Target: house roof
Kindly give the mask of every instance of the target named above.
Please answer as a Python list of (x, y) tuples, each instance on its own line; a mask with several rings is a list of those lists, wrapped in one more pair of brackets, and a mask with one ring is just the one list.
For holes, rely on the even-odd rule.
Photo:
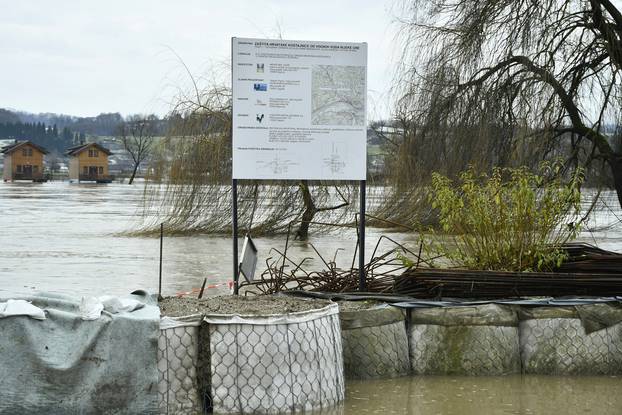
[(112, 155), (111, 151), (97, 143), (86, 143), (88, 144), (83, 144), (69, 148), (66, 151), (66, 155), (73, 156), (75, 156), (82, 152), (90, 147), (95, 147), (108, 155)]
[(20, 148), (26, 145), (28, 145), (34, 148), (44, 154), (48, 154), (50, 152), (49, 151), (42, 147), (27, 140), (25, 141), (18, 141), (10, 145), (6, 146), (2, 148), (1, 152), (5, 154), (9, 154), (14, 152)]

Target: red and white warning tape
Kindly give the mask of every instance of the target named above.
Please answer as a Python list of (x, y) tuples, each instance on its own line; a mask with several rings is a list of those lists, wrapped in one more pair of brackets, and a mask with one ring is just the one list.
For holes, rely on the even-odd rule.
[[(219, 287), (226, 286), (232, 291), (234, 282), (232, 281), (228, 281), (228, 282), (217, 284), (206, 284), (205, 289), (214, 289)], [(175, 293), (177, 297), (182, 297), (192, 295), (197, 295), (201, 292), (201, 288), (193, 288), (189, 291), (184, 291)]]

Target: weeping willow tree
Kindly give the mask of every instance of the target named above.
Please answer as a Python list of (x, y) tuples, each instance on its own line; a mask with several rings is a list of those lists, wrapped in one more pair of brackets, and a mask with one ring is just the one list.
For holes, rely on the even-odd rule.
[(400, 3), (400, 41), (404, 51), (397, 71), (394, 147), (391, 170), (400, 175), (392, 179), (397, 195), (415, 193), (419, 183), (428, 183), (432, 170), (453, 177), (470, 165), (480, 171), (489, 171), (495, 166), (533, 166), (541, 160), (564, 156), (568, 170), (585, 166), (588, 176), (601, 172), (615, 189), (622, 205), (622, 152), (613, 127), (619, 124), (622, 107), (622, 84), (620, 80), (622, 61), (622, 14), (609, 0), (411, 0)]
[[(168, 233), (177, 234), (206, 233), (229, 233), (231, 229), (232, 209), (231, 166), (231, 91), (229, 87), (213, 81), (206, 88), (200, 88), (193, 78), (191, 93), (182, 91), (176, 99), (176, 105), (169, 115), (170, 130), (155, 154), (145, 190), (144, 226), (141, 232), (153, 232), (163, 220)], [(353, 221), (357, 189), (345, 183), (299, 182), (263, 182), (243, 180), (238, 183), (238, 220), (241, 229), (256, 235), (280, 233), (291, 229), (298, 238), (307, 239), (311, 225), (322, 231), (333, 224), (342, 224)]]

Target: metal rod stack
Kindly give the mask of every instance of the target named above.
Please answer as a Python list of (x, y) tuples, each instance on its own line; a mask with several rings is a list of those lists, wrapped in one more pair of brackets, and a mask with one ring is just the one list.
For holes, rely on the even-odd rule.
[(573, 273), (509, 272), (419, 268), (410, 270), (395, 279), (394, 293), (421, 298), (439, 298), (443, 297), (489, 299), (534, 296), (607, 296), (622, 295), (622, 280), (621, 275)]

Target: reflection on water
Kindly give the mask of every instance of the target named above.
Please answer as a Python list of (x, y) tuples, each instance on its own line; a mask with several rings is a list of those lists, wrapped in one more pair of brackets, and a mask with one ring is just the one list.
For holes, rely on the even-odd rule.
[[(19, 183), (0, 183), (0, 295), (12, 292), (59, 291), (81, 295), (106, 293), (119, 295), (140, 288), (155, 292), (157, 288), (159, 244), (158, 238), (132, 237), (120, 237), (117, 233), (135, 228), (139, 222), (143, 185), (110, 184), (106, 185), (70, 184), (65, 181), (41, 184)], [(232, 242), (228, 236), (204, 236), (168, 237), (164, 240), (163, 293), (167, 295), (199, 286), (204, 278), (208, 278), (208, 284), (226, 284), (218, 288), (207, 290), (210, 295), (228, 293), (226, 285), (232, 274)], [(622, 224), (619, 219), (620, 213), (614, 193), (610, 192), (604, 195), (605, 205), (589, 224), (598, 231), (581, 233), (582, 240), (598, 243), (604, 249), (622, 250)], [(310, 240), (327, 260), (332, 259), (338, 249), (337, 265), (344, 268), (350, 267), (356, 242), (355, 231), (342, 231), (338, 234), (312, 236)], [(325, 267), (310, 246), (300, 242), (293, 242), (288, 251), (293, 259), (314, 258), (306, 264), (308, 269)], [(285, 236), (255, 239), (260, 253), (258, 270), (264, 269), (270, 248), (284, 249)], [(384, 230), (368, 229), (366, 243), (366, 258), (369, 259), (376, 243)], [(392, 233), (390, 237), (413, 247), (416, 238), (414, 234)], [(391, 245), (381, 246), (379, 252), (385, 252)]]
[(346, 401), (342, 407), (323, 413), (348, 415), (361, 414), (463, 415), (519, 414), (523, 415), (578, 414), (618, 415), (622, 413), (622, 379), (615, 377), (573, 377), (518, 375), (503, 377), (466, 377), (426, 376), (374, 381), (349, 381), (346, 385)]

